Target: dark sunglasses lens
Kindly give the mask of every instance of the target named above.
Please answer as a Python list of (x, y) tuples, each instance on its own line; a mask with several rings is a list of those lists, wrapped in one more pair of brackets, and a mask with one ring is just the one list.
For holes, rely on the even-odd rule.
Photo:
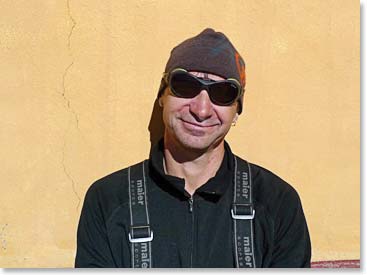
[(233, 83), (229, 81), (225, 81), (227, 82), (221, 82), (213, 84), (210, 87), (210, 95), (213, 102), (214, 103), (218, 105), (229, 105), (233, 103), (237, 98), (239, 93), (239, 88)]
[(184, 72), (176, 72), (171, 76), (170, 83), (170, 87), (172, 92), (178, 97), (188, 98), (192, 98), (196, 96), (200, 93), (201, 87), (201, 86), (200, 82), (188, 73)]

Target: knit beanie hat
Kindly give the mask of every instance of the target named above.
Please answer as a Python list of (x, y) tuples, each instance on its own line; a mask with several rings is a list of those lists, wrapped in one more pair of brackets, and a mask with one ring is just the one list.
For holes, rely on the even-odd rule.
[[(188, 71), (197, 71), (210, 73), (218, 75), (224, 78), (233, 78), (239, 81), (243, 89), (244, 89), (246, 83), (245, 68), (245, 63), (228, 38), (222, 32), (215, 32), (212, 28), (207, 28), (196, 36), (188, 39), (176, 46), (172, 51), (169, 59), (166, 65), (165, 73), (169, 73), (176, 68), (182, 68)], [(166, 87), (166, 82), (162, 79), (158, 94), (159, 98)], [(239, 115), (242, 111), (243, 93), (239, 100)]]

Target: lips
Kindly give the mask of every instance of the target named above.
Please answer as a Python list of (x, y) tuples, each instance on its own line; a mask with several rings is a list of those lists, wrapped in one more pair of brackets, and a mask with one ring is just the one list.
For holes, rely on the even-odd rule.
[(204, 128), (210, 128), (215, 126), (219, 124), (200, 124), (196, 122), (193, 122), (187, 121), (183, 119), (181, 119), (183, 122), (189, 126), (194, 127), (206, 129)]

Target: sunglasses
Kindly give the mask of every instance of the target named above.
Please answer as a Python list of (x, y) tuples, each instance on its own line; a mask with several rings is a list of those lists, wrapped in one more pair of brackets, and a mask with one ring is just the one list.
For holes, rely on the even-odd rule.
[(203, 90), (207, 91), (210, 99), (214, 104), (222, 106), (227, 106), (232, 104), (239, 99), (242, 94), (243, 90), (240, 84), (236, 79), (230, 78), (223, 80), (218, 81), (210, 80), (205, 80), (195, 76), (191, 74), (184, 69), (178, 68), (172, 71), (168, 74), (164, 74), (164, 78), (174, 96), (181, 98), (193, 98), (197, 96)]

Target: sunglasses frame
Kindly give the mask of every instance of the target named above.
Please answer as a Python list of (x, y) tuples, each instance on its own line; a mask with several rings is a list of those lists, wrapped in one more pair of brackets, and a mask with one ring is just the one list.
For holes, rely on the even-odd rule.
[[(169, 89), (174, 96), (181, 98), (191, 98), (189, 97), (183, 97), (175, 93), (174, 89), (172, 89), (171, 82), (172, 76), (173, 76), (175, 72), (183, 72), (188, 74), (199, 82), (201, 83), (201, 90), (206, 90), (212, 103), (219, 106), (229, 106), (231, 105), (239, 99), (243, 94), (244, 90), (238, 80), (234, 78), (228, 78), (224, 80), (214, 81), (216, 80), (205, 80), (198, 77), (189, 73), (188, 71), (182, 68), (176, 68), (169, 73), (165, 73), (163, 74), (163, 78), (166, 83), (170, 89)], [(231, 84), (235, 84), (238, 89), (238, 91), (237, 95), (234, 100), (228, 103), (219, 103), (213, 100), (210, 91), (210, 87), (211, 85), (216, 83), (220, 83), (221, 82), (230, 82)], [(193, 98), (196, 96), (192, 97)]]

